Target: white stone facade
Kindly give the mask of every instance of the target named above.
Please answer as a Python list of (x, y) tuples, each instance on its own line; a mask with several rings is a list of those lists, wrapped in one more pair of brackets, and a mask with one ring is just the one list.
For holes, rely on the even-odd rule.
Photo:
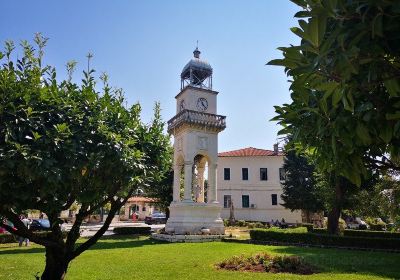
[[(234, 206), (234, 215), (236, 220), (257, 221), (269, 222), (284, 219), (288, 223), (294, 223), (301, 222), (301, 211), (296, 211), (292, 212), (280, 205), (281, 201), (282, 188), (280, 174), (280, 169), (283, 165), (284, 154), (272, 151), (250, 148), (222, 153), (219, 154), (218, 161), (218, 199), (222, 206), (221, 218), (225, 219), (229, 219), (230, 213), (230, 208), (228, 195)], [(262, 180), (260, 168), (267, 168), (267, 180)], [(243, 168), (247, 168), (248, 176), (246, 181), (243, 177)], [(230, 176), (229, 181), (225, 174), (225, 168), (229, 168)], [(248, 196), (248, 203), (246, 197), (242, 196)]]

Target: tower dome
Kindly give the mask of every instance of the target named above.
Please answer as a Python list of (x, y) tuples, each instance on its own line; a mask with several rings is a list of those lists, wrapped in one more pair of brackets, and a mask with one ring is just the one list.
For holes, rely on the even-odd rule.
[(181, 89), (189, 85), (199, 87), (211, 89), (212, 85), (212, 76), (213, 70), (210, 64), (205, 60), (200, 59), (200, 52), (197, 47), (193, 52), (194, 56), (185, 66), (182, 71), (181, 76)]

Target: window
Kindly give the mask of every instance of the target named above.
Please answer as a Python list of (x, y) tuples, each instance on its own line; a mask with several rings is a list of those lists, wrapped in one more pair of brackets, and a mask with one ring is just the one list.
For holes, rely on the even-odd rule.
[(248, 180), (248, 168), (242, 168), (242, 180)]
[(272, 205), (277, 205), (277, 194), (273, 194), (271, 195)]
[(242, 208), (249, 208), (249, 195), (242, 195)]
[(230, 180), (230, 168), (224, 168), (224, 180)]
[(264, 181), (268, 180), (267, 169), (268, 168), (260, 168), (260, 180)]
[(142, 209), (143, 212), (147, 211), (146, 210), (146, 206), (143, 206)]
[(284, 181), (286, 178), (286, 173), (284, 168), (279, 168), (279, 175), (280, 181)]
[(224, 195), (224, 208), (230, 208), (231, 206), (231, 195)]

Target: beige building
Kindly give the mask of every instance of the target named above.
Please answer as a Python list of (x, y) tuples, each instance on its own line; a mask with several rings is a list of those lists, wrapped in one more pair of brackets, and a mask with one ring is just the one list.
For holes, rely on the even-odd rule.
[(124, 211), (120, 213), (120, 220), (133, 220), (133, 215), (135, 212), (139, 220), (144, 220), (145, 216), (149, 216), (154, 212), (156, 212), (156, 209), (154, 205), (154, 199), (145, 197), (135, 196), (130, 198), (129, 198), (127, 202), (124, 207)]
[(282, 167), (283, 165), (284, 154), (278, 151), (276, 146), (274, 151), (261, 149), (257, 149), (252, 147), (232, 151), (224, 152), (218, 154), (218, 199), (223, 207), (221, 214), (221, 218), (228, 219), (230, 215), (230, 206), (233, 202), (234, 210), (234, 215), (236, 220), (258, 221), (269, 222), (284, 219), (289, 223), (301, 222), (301, 211), (296, 211), (292, 212), (280, 205), (281, 201), (282, 188), (281, 181), (284, 180), (285, 173)]

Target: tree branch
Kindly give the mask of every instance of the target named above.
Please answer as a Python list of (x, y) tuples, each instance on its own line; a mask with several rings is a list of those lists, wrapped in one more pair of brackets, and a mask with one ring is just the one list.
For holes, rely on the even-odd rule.
[(125, 204), (129, 197), (132, 195), (133, 191), (131, 191), (121, 202), (119, 199), (115, 200), (112, 200), (111, 204), (111, 208), (109, 213), (103, 225), (94, 235), (72, 252), (70, 256), (70, 261), (78, 256), (83, 252), (88, 249), (96, 243), (103, 235), (107, 230), (113, 219), (116, 213), (120, 208), (121, 206)]
[(7, 230), (11, 229), (11, 233), (15, 234), (22, 237), (27, 238), (36, 243), (47, 247), (59, 247), (60, 245), (56, 242), (39, 237), (33, 234), (24, 224), (19, 218), (19, 216), (15, 213), (9, 210), (7, 212), (7, 210), (3, 212), (6, 218), (11, 221), (16, 229), (16, 230), (9, 226), (5, 227)]

